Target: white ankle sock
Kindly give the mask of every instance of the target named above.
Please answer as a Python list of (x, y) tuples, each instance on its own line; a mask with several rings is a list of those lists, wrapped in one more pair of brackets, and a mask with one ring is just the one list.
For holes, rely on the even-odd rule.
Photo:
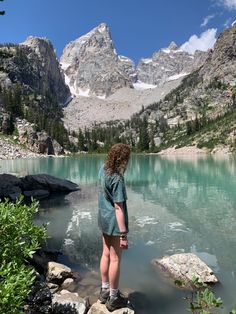
[(110, 296), (111, 298), (115, 298), (116, 297), (118, 293), (118, 289), (114, 289), (110, 288)]
[(109, 282), (102, 282), (102, 289), (109, 289), (110, 287)]

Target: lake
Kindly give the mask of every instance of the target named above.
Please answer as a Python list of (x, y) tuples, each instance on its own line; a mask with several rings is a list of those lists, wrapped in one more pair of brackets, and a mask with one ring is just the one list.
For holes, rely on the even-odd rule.
[[(223, 299), (225, 306), (219, 313), (228, 313), (232, 308), (236, 308), (236, 186), (236, 156), (218, 157), (214, 156), (170, 157), (133, 155), (125, 175), (127, 190), (130, 227), (129, 242), (129, 250), (125, 251), (123, 256), (120, 286), (122, 290), (130, 292), (131, 298), (137, 309), (137, 313), (154, 314), (181, 314), (188, 313), (188, 302), (183, 299), (187, 293), (176, 288), (151, 265), (151, 259), (181, 252), (194, 252), (213, 269), (220, 282), (214, 289), (215, 293)], [(0, 161), (0, 172), (24, 175), (28, 174), (45, 173), (68, 179), (80, 185), (81, 191), (71, 193), (65, 196), (61, 195), (42, 202), (40, 211), (36, 218), (37, 223), (49, 222), (48, 231), (50, 238), (47, 242), (47, 249), (59, 250), (63, 253), (59, 260), (81, 272), (83, 278), (77, 290), (83, 295), (90, 294), (94, 302), (99, 288), (99, 262), (101, 251), (101, 239), (97, 224), (97, 173), (104, 160), (104, 155), (83, 156), (59, 158), (51, 157)]]

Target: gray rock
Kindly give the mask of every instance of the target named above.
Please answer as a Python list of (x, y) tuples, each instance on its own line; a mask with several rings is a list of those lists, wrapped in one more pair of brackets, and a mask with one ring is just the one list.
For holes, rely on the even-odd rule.
[(66, 192), (64, 193), (75, 191), (79, 189), (78, 185), (68, 180), (57, 178), (53, 176), (46, 174), (40, 174), (36, 175), (28, 175), (23, 178), (21, 178), (21, 185), (23, 190), (28, 190), (26, 191), (35, 190), (47, 190), (51, 192)]
[(208, 284), (216, 283), (219, 281), (214, 274), (212, 269), (211, 269), (198, 257), (194, 254), (190, 253), (180, 253), (182, 254), (177, 254), (159, 259), (154, 259), (152, 262), (153, 265), (156, 265), (169, 274), (173, 279), (181, 281), (185, 286), (191, 286), (191, 282), (194, 277), (198, 277), (200, 282)]
[[(88, 314), (108, 314), (111, 313), (107, 310), (105, 305), (100, 303), (98, 300), (97, 302), (93, 304), (89, 310)], [(113, 311), (112, 313), (117, 314), (133, 314), (135, 313), (134, 310), (132, 310), (128, 308), (124, 308)]]
[(10, 114), (7, 113), (2, 110), (0, 110), (0, 132), (2, 132), (4, 134), (9, 134), (9, 133), (11, 129), (11, 121)]
[(118, 65), (122, 70), (122, 71), (126, 73), (126, 75), (130, 78), (133, 83), (137, 82), (138, 78), (136, 69), (135, 64), (131, 59), (125, 56), (118, 55)]
[(23, 192), (23, 195), (28, 198), (31, 198), (32, 197), (39, 200), (42, 199), (47, 198), (50, 194), (51, 193), (47, 190), (35, 190), (27, 191), (27, 190)]
[(8, 174), (0, 174), (0, 199), (9, 198), (14, 201), (21, 195), (22, 191), (20, 187), (21, 180), (18, 178), (12, 175)]
[(49, 262), (48, 264), (47, 281), (50, 282), (58, 284), (60, 284), (67, 278), (71, 278), (73, 277), (73, 273), (71, 269), (68, 267), (62, 264), (54, 262)]
[(71, 293), (68, 291), (62, 294), (54, 294), (52, 300), (52, 307), (54, 312), (57, 313), (57, 310), (60, 309), (60, 313), (82, 314), (86, 313), (88, 309), (88, 301), (82, 298), (76, 293)]
[(59, 285), (58, 285), (54, 283), (49, 283), (51, 282), (47, 283), (47, 287), (48, 287), (51, 293), (52, 294), (56, 293), (59, 289)]
[(66, 279), (65, 279), (61, 286), (61, 289), (63, 289), (67, 290), (71, 292), (72, 290), (73, 292), (76, 287), (76, 283), (74, 279), (72, 278), (68, 278)]
[(45, 131), (37, 132), (36, 133), (36, 128), (35, 124), (31, 123), (24, 119), (17, 118), (16, 121), (16, 127), (18, 131), (19, 135), (19, 141), (20, 143), (25, 145), (30, 149), (35, 152), (40, 154), (55, 155), (62, 155), (65, 153), (63, 148), (56, 140), (51, 138)]

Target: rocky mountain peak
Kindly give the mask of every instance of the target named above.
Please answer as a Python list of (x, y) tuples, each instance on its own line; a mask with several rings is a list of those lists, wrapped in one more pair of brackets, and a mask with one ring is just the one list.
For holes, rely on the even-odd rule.
[(97, 26), (94, 30), (96, 29), (101, 33), (106, 33), (110, 34), (110, 31), (108, 25), (105, 23), (101, 23), (101, 24)]
[(54, 51), (54, 49), (52, 44), (47, 38), (43, 37), (38, 37), (30, 36), (20, 45), (25, 45), (31, 47), (36, 53), (40, 55), (43, 54), (50, 52), (56, 53)]
[(224, 83), (234, 86), (236, 85), (236, 79), (235, 75), (236, 71), (236, 23), (232, 27), (225, 30), (221, 33), (215, 44), (214, 49), (209, 52), (207, 60), (202, 68), (200, 73), (202, 74), (205, 81), (211, 81), (215, 79), (219, 80)]
[(173, 41), (172, 41), (168, 47), (168, 49), (173, 50), (177, 50), (178, 48), (177, 44)]
[(121, 62), (116, 52), (111, 36), (109, 28), (106, 23), (102, 23), (83, 36), (69, 43), (64, 49), (60, 60), (63, 71), (64, 70), (66, 81), (72, 93), (75, 95), (91, 96), (92, 95), (99, 97), (105, 98), (118, 89), (124, 87), (132, 87), (132, 81), (128, 76), (125, 69), (129, 71), (132, 66), (130, 62)]
[[(70, 92), (68, 87), (66, 86), (63, 73), (62, 72), (55, 52), (52, 43), (46, 38), (44, 38), (29, 36), (26, 41), (20, 44), (19, 46), (22, 51), (27, 57), (24, 62), (20, 70), (22, 72), (17, 74), (17, 80), (18, 80), (30, 86), (35, 90), (39, 92), (44, 94), (48, 92), (55, 96), (61, 105), (65, 104), (70, 96)], [(31, 77), (24, 74), (30, 72)], [(33, 68), (30, 71), (29, 68)]]

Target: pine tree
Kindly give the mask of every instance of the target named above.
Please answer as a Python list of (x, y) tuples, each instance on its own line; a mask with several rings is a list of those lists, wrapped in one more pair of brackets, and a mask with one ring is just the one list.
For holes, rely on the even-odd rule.
[(85, 137), (81, 129), (79, 129), (78, 140), (78, 149), (82, 151), (86, 150), (85, 149)]
[(148, 150), (149, 148), (149, 142), (148, 125), (147, 118), (145, 117), (141, 123), (139, 130), (139, 139), (138, 148), (142, 151)]

